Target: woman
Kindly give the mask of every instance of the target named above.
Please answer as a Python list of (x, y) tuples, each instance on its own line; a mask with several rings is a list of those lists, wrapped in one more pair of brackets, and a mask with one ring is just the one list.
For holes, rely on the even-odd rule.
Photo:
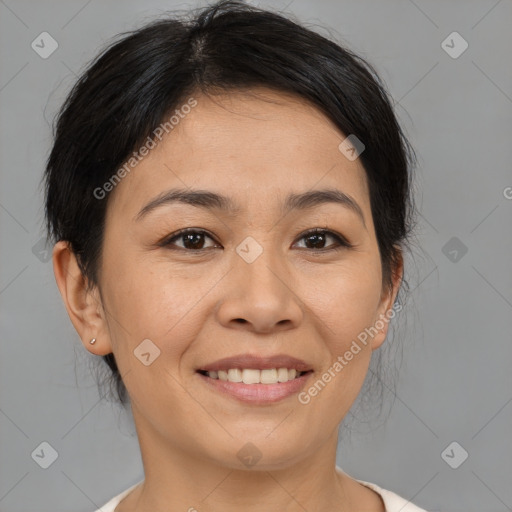
[(336, 466), (338, 427), (361, 390), (372, 354), (384, 343), (390, 320), (399, 308), (397, 297), (403, 281), (403, 250), (409, 233), (411, 212), (410, 175), (411, 150), (397, 123), (389, 101), (372, 68), (343, 48), (279, 15), (235, 2), (223, 2), (205, 9), (189, 22), (168, 17), (127, 35), (100, 55), (76, 83), (58, 118), (55, 142), (46, 168), (46, 212), (49, 235), (54, 239), (53, 264), (57, 283), (72, 322), (87, 350), (105, 359), (111, 369), (122, 401), (128, 393), (142, 455), (145, 479), (115, 497), (99, 510), (106, 512), (193, 510), (202, 511), (420, 511), (414, 504), (373, 484), (352, 478)]

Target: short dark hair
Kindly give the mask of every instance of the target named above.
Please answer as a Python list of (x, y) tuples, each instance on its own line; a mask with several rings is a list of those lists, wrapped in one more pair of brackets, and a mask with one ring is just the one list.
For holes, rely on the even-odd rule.
[[(346, 135), (355, 135), (366, 146), (360, 157), (368, 180), (371, 206), (383, 271), (383, 285), (390, 287), (392, 274), (412, 227), (413, 215), (410, 172), (414, 159), (414, 153), (398, 123), (385, 88), (373, 67), (354, 53), (283, 15), (235, 1), (222, 1), (191, 12), (188, 17), (166, 16), (128, 33), (124, 33), (92, 62), (76, 82), (57, 116), (54, 131), (54, 142), (45, 171), (45, 210), (48, 238), (53, 241), (67, 240), (89, 285), (98, 285), (98, 275), (108, 198), (99, 201), (94, 194), (151, 134), (175, 108), (194, 93), (214, 94), (262, 86), (301, 97), (317, 108)], [(102, 357), (110, 367), (121, 403), (126, 403), (126, 392), (113, 353)]]

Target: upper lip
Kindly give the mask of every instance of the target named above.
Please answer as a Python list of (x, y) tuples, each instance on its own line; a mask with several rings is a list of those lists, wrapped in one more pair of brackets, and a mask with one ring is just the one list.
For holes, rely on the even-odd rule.
[(263, 357), (250, 354), (242, 354), (240, 355), (224, 358), (198, 368), (198, 370), (205, 371), (216, 371), (230, 369), (262, 369), (282, 368), (295, 369), (302, 372), (312, 370), (312, 366), (300, 359), (284, 354)]

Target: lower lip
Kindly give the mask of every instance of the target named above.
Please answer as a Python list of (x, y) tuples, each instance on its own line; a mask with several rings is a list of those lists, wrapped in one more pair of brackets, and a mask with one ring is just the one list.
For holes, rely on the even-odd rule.
[(237, 383), (211, 378), (198, 372), (196, 373), (202, 378), (205, 383), (221, 393), (224, 393), (244, 402), (249, 402), (255, 404), (263, 404), (276, 402), (299, 392), (305, 385), (306, 381), (310, 376), (312, 372), (308, 372), (295, 379), (283, 383), (269, 384), (251, 384)]

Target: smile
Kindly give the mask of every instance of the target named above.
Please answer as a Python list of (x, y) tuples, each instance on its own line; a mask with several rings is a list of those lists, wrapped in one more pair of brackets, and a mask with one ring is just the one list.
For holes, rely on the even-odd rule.
[(197, 371), (196, 373), (208, 388), (215, 393), (235, 400), (253, 405), (262, 405), (274, 403), (280, 401), (298, 393), (302, 390), (313, 371), (312, 370), (300, 372), (295, 369), (280, 368), (262, 369), (235, 369), (211, 371)]
[(271, 384), (284, 383), (298, 378), (308, 372), (300, 372), (295, 369), (281, 368), (275, 368), (259, 370), (260, 369), (241, 369), (236, 368), (225, 370), (200, 372), (210, 378), (234, 383), (255, 384)]

